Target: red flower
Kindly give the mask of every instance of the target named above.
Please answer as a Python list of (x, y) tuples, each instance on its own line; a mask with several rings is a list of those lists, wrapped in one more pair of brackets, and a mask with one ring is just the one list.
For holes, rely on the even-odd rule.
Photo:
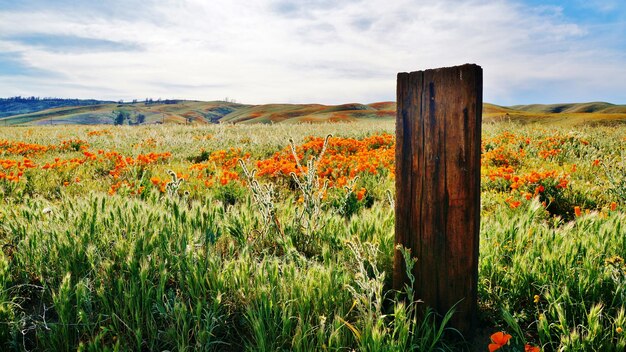
[(490, 336), (492, 343), (488, 345), (489, 351), (491, 352), (495, 351), (508, 344), (508, 342), (512, 336), (510, 334), (506, 334), (503, 332), (496, 332)]
[(541, 351), (539, 347), (530, 345), (531, 344), (526, 344), (525, 347), (524, 351), (527, 352), (539, 352)]

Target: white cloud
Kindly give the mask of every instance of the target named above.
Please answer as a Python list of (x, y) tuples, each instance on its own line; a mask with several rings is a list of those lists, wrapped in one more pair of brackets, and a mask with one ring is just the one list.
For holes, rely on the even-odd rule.
[[(133, 99), (149, 96), (197, 99), (218, 99), (227, 96), (246, 103), (297, 102), (341, 103), (395, 99), (395, 73), (474, 62), (483, 66), (485, 74), (485, 100), (507, 104), (538, 98), (568, 100), (599, 100), (603, 89), (624, 91), (625, 85), (614, 78), (625, 76), (624, 55), (609, 47), (597, 47), (586, 27), (567, 21), (558, 7), (531, 8), (509, 1), (484, 2), (471, 0), (416, 1), (412, 0), (386, 1), (381, 0), (233, 1), (170, 0), (128, 9), (135, 16), (93, 15), (86, 16), (50, 8), (38, 12), (0, 9), (0, 49), (17, 53), (28, 66), (53, 73), (57, 76), (12, 80), (11, 84), (0, 84), (0, 95), (35, 95)], [(12, 37), (33, 33), (99, 39), (131, 45), (140, 49), (131, 51), (84, 50), (67, 52), (50, 50), (12, 41)], [(542, 93), (542, 81), (560, 90)]]

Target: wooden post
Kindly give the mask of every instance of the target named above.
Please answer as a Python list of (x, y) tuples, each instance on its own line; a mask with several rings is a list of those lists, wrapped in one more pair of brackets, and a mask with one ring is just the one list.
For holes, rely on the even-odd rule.
[[(482, 67), (471, 64), (461, 66), (397, 74), (396, 175), (395, 242), (411, 249), (412, 256), (418, 259), (413, 271), (416, 279), (414, 288), (415, 296), (442, 315), (457, 303), (451, 325), (466, 335), (472, 334), (476, 319), (479, 233), (480, 219), (480, 167), (482, 99)], [(395, 250), (393, 282), (395, 289), (401, 289), (408, 280), (401, 251)]]

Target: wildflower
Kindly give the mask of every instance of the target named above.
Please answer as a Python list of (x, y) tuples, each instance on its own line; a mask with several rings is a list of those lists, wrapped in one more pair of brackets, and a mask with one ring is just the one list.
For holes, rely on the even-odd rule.
[(617, 327), (616, 329), (616, 333), (618, 334), (622, 334), (623, 332), (623, 328), (621, 327)]
[(594, 166), (598, 166), (600, 162), (598, 159), (594, 159), (596, 160), (593, 160), (592, 165)]
[(579, 206), (575, 206), (574, 208), (574, 212), (576, 217), (580, 217), (582, 214), (581, 208)]
[(512, 336), (510, 334), (506, 334), (503, 332), (496, 332), (490, 336), (492, 343), (488, 345), (489, 351), (491, 352), (495, 351), (508, 344), (509, 341)]
[(361, 201), (363, 199), (366, 192), (366, 189), (365, 188), (361, 188), (357, 193), (357, 200)]
[(518, 208), (521, 204), (521, 202), (519, 201), (517, 201), (509, 199), (508, 201), (509, 205), (512, 209)]
[(568, 182), (568, 180), (564, 178), (562, 178), (559, 182), (559, 183), (556, 187), (556, 188), (561, 189), (567, 188)]
[(611, 211), (615, 211), (617, 208), (617, 203), (615, 202), (611, 202), (610, 205), (610, 209)]
[(540, 300), (540, 296), (536, 294), (533, 299), (534, 303), (538, 303)]
[(545, 187), (542, 185), (538, 186), (535, 190), (535, 195), (536, 195), (545, 191)]
[(539, 352), (541, 351), (539, 347), (530, 345), (531, 344), (525, 344), (524, 351), (527, 352)]

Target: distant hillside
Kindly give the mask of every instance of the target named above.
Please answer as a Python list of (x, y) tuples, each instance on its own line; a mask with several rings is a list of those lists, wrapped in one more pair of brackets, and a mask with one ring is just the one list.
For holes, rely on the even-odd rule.
[(90, 100), (52, 98), (22, 97), (12, 97), (10, 98), (0, 98), (0, 117), (3, 117), (31, 113), (48, 109), (60, 107), (97, 105), (98, 104), (111, 103), (113, 102), (88, 99)]
[(525, 124), (535, 123), (567, 126), (588, 125), (605, 125), (626, 124), (626, 105), (616, 105), (604, 102), (593, 102), (589, 103), (547, 104), (515, 105), (517, 106), (503, 107), (489, 104), (485, 104), (483, 111), (483, 122), (512, 121)]
[(316, 104), (284, 104), (248, 105), (219, 101), (208, 102), (196, 101), (178, 101), (123, 103), (125, 104), (110, 103), (82, 106), (60, 107), (29, 113), (0, 118), (0, 126), (9, 125), (90, 124), (113, 124), (117, 115), (121, 112), (127, 116), (124, 124), (151, 123), (196, 123), (200, 124), (215, 123), (273, 123), (286, 122), (290, 123), (305, 122), (327, 122), (354, 121), (362, 119), (395, 119), (395, 102), (385, 102), (366, 105), (356, 103), (331, 106)]
[(110, 102), (92, 105), (60, 107), (29, 113), (0, 118), (0, 126), (7, 125), (24, 125), (81, 124), (85, 125), (98, 124), (113, 124), (117, 115), (121, 113), (125, 115), (124, 124), (185, 123), (198, 123), (203, 124), (216, 123), (225, 116), (239, 109), (247, 107), (247, 105), (219, 101), (211, 102), (174, 100), (128, 103), (119, 104)]
[(331, 106), (316, 104), (297, 105), (291, 104), (274, 104), (250, 106), (249, 107), (237, 110), (221, 119), (220, 122), (237, 123), (270, 123), (287, 122), (291, 123), (306, 122), (342, 122), (355, 121), (361, 119), (395, 118), (395, 103), (378, 103), (367, 105), (354, 103)]
[(543, 104), (519, 105), (508, 107), (514, 110), (538, 113), (626, 113), (626, 105), (616, 105), (604, 102), (591, 102), (589, 103), (577, 103), (555, 104)]
[[(247, 105), (221, 101), (208, 101), (166, 100), (125, 103), (104, 102), (93, 100), (76, 100), (78, 105), (55, 107), (29, 113), (0, 117), (0, 126), (21, 125), (80, 124), (112, 124), (122, 115), (124, 124), (187, 123), (199, 124), (222, 123), (289, 123), (344, 122), (365, 120), (396, 119), (396, 102), (381, 102), (369, 104), (352, 103), (337, 105), (305, 104), (281, 104)], [(483, 107), (483, 122), (512, 121), (523, 123), (558, 124), (563, 125), (609, 125), (626, 123), (626, 105), (616, 105), (607, 103), (596, 102), (590, 103), (539, 105), (522, 105), (506, 107), (485, 103)], [(52, 103), (66, 104), (73, 100), (54, 99), (37, 101), (26, 99), (33, 109)], [(10, 98), (1, 100), (9, 107)]]

